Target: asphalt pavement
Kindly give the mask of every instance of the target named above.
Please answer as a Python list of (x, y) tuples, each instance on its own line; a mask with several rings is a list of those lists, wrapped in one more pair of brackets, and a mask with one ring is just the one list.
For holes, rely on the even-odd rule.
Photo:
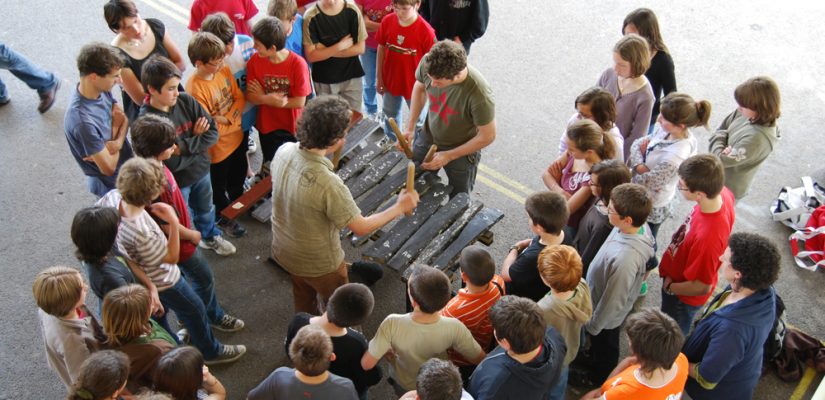
[[(61, 1), (33, 0), (25, 2), (4, 1), (0, 40), (60, 77), (63, 85), (54, 108), (42, 116), (36, 111), (37, 95), (3, 69), (0, 77), (7, 85), (13, 101), (0, 109), (0, 217), (1, 288), (0, 311), (5, 317), (0, 336), (0, 399), (60, 398), (66, 395), (63, 386), (47, 365), (30, 287), (36, 272), (53, 265), (77, 266), (68, 231), (74, 211), (95, 201), (85, 190), (84, 177), (71, 157), (61, 126), (69, 96), (78, 80), (74, 59), (82, 45), (92, 41), (108, 42), (113, 38), (102, 17), (102, 1), (65, 0)], [(732, 91), (742, 81), (756, 75), (769, 75), (777, 81), (782, 93), (781, 141), (759, 172), (748, 196), (738, 203), (735, 231), (754, 231), (768, 236), (783, 249), (783, 268), (776, 288), (786, 301), (788, 322), (817, 337), (825, 339), (825, 273), (800, 270), (791, 259), (787, 239), (791, 230), (769, 220), (768, 207), (781, 186), (800, 186), (799, 176), (811, 175), (825, 184), (822, 160), (825, 136), (822, 132), (825, 78), (821, 72), (825, 57), (821, 49), (825, 2), (728, 1), (699, 1), (687, 2), (653, 1), (644, 4), (657, 12), (664, 38), (675, 61), (678, 90), (713, 103), (711, 130), (736, 107)], [(530, 193), (542, 189), (541, 172), (557, 154), (557, 144), (578, 93), (593, 85), (603, 70), (611, 65), (612, 46), (620, 38), (622, 21), (627, 12), (643, 4), (628, 1), (596, 2), (520, 0), (491, 0), (490, 26), (485, 36), (473, 46), (469, 61), (489, 80), (496, 97), (498, 137), (484, 152), (474, 197), (505, 212), (505, 217), (494, 229), (495, 241), (490, 250), (496, 260), (503, 260), (510, 245), (530, 235), (521, 201)], [(247, 321), (245, 330), (232, 334), (217, 333), (224, 343), (248, 345), (249, 353), (237, 363), (211, 369), (227, 388), (231, 399), (240, 399), (274, 369), (287, 363), (282, 344), (292, 311), (289, 277), (266, 262), (271, 238), (269, 227), (243, 216), (249, 236), (233, 240), (239, 253), (226, 258), (207, 254), (216, 277), (219, 300), (229, 312)], [(137, 0), (141, 16), (160, 18), (183, 53), (190, 34), (185, 27), (190, 0)], [(362, 327), (369, 338), (386, 314), (403, 311), (404, 286), (391, 272), (373, 288), (377, 301), (373, 317)], [(822, 377), (814, 375), (799, 383), (783, 383), (770, 374), (761, 380), (755, 399), (809, 399)], [(664, 224), (658, 237), (667, 239), (690, 210), (683, 200), (677, 204), (676, 217)], [(645, 306), (658, 307), (660, 282), (652, 276)], [(393, 398), (384, 382), (371, 390), (371, 398)], [(709, 132), (701, 128), (694, 131), (703, 147)], [(348, 260), (357, 260), (358, 251), (348, 248)], [(266, 2), (254, 1), (264, 11)], [(569, 399), (582, 394), (571, 390)], [(88, 303), (97, 308), (92, 295)]]

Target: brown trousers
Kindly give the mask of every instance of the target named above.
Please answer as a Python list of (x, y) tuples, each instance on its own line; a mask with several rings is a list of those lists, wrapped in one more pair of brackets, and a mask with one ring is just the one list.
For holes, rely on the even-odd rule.
[(301, 277), (290, 273), (293, 286), (294, 309), (295, 313), (302, 312), (306, 312), (313, 315), (321, 315), (325, 310), (327, 302), (335, 290), (348, 282), (348, 274), (346, 264), (342, 262), (338, 269), (334, 272), (316, 277)]

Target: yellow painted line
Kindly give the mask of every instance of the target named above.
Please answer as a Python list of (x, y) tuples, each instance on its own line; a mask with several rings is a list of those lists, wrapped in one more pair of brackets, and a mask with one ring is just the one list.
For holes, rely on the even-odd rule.
[(534, 192), (533, 190), (517, 181), (511, 179), (503, 174), (498, 172), (490, 167), (489, 167), (484, 164), (479, 164), (479, 170), (490, 176), (499, 180), (512, 187), (522, 193), (528, 196)]
[(477, 175), (477, 179), (482, 183), (501, 193), (510, 198), (514, 200), (520, 204), (523, 204), (526, 198), (500, 185), (491, 179), (480, 173)]
[(809, 387), (813, 380), (817, 376), (816, 370), (808, 366), (805, 371), (799, 383), (789, 399), (790, 400), (801, 400), (807, 392)]
[[(139, 0), (148, 5), (158, 11), (166, 15), (176, 21), (179, 22), (185, 26), (188, 26), (188, 11), (185, 14), (187, 17), (184, 17), (172, 11), (160, 4), (159, 4), (154, 0)], [(163, 0), (157, 0), (160, 1), (165, 1)]]
[[(533, 190), (526, 186), (489, 167), (484, 164), (479, 164), (479, 171), (490, 176), (491, 178), (486, 177), (482, 175), (477, 176), (479, 180), (486, 185), (521, 204), (526, 200), (521, 194), (526, 196), (532, 194)], [(168, 0), (139, 0), (185, 26), (188, 26), (189, 10), (179, 5)], [(519, 194), (495, 182), (492, 178), (496, 179), (516, 190), (521, 193)]]

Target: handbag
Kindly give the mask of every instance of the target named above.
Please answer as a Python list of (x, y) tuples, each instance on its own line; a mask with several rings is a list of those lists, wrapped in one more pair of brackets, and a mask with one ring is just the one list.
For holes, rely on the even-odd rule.
[(794, 260), (799, 267), (809, 270), (814, 271), (821, 266), (825, 266), (825, 206), (820, 206), (813, 211), (808, 220), (805, 227), (792, 233), (789, 238), (791, 248)]
[(815, 209), (825, 203), (825, 189), (817, 183), (809, 176), (801, 177), (803, 186), (794, 188), (784, 187), (780, 190), (770, 209), (772, 219), (796, 230), (801, 230), (806, 227), (808, 220)]

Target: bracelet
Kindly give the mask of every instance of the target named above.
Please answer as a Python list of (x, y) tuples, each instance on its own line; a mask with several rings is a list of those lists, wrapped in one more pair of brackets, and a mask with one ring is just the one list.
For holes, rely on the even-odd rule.
[(671, 295), (675, 295), (675, 294), (671, 289), (671, 285), (673, 284), (672, 280), (665, 288), (665, 293)]
[(510, 247), (508, 252), (512, 252), (514, 249), (517, 253), (519, 249), (517, 245), (514, 245)]

